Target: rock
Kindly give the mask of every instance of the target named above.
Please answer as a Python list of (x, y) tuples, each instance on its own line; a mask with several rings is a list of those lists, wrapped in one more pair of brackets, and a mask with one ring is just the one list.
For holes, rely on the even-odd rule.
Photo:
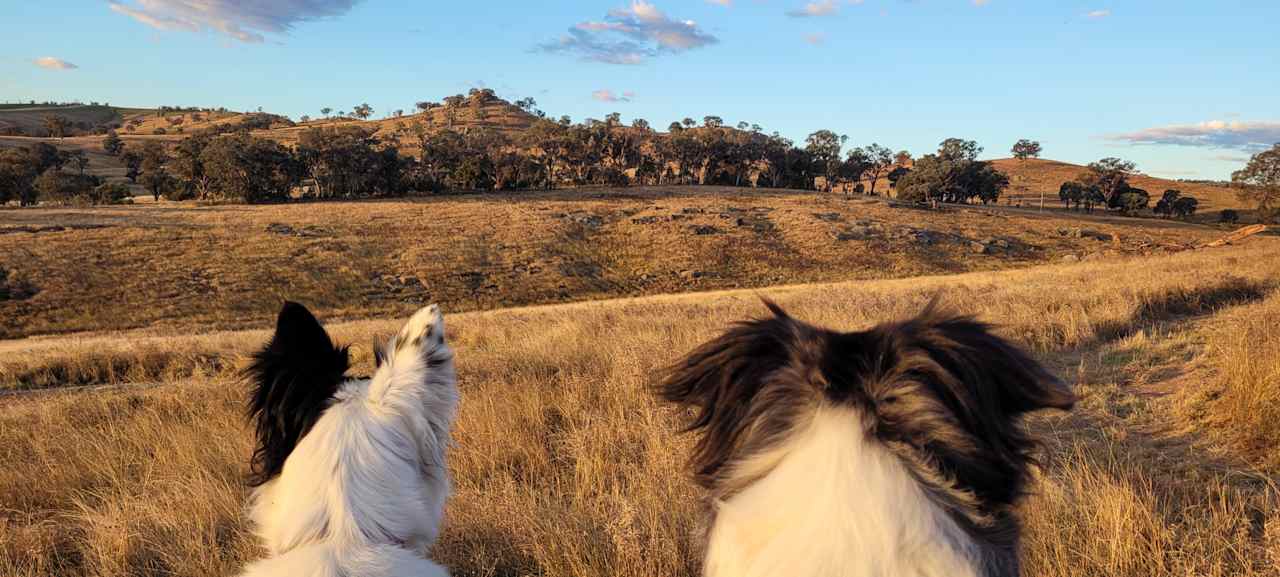
[(843, 218), (841, 214), (834, 212), (828, 213), (813, 213), (813, 215), (816, 219), (827, 222), (839, 222), (843, 220)]
[(714, 226), (708, 225), (695, 225), (691, 229), (695, 235), (711, 235), (718, 234), (722, 231)]
[(682, 279), (687, 280), (693, 280), (701, 278), (706, 274), (702, 271), (681, 270), (678, 274)]
[(840, 241), (859, 240), (864, 240), (869, 238), (872, 236), (872, 232), (870, 228), (865, 226), (853, 226), (843, 231), (837, 232), (835, 235), (836, 240)]
[(1088, 238), (1101, 241), (1110, 241), (1114, 238), (1111, 234), (1090, 229), (1076, 228), (1059, 228), (1057, 231), (1059, 235), (1075, 238)]
[(654, 224), (660, 221), (662, 219), (657, 216), (647, 216), (643, 217), (639, 217), (630, 219), (632, 223), (645, 225), (650, 224)]
[(681, 213), (686, 214), (701, 214), (705, 213), (705, 209), (701, 208), (691, 207), (686, 207), (681, 210)]
[(295, 231), (291, 226), (281, 223), (271, 223), (266, 226), (266, 232), (282, 235), (292, 235)]
[(1101, 260), (1105, 255), (1099, 252), (1094, 252), (1088, 254), (1084, 256), (1082, 260), (1087, 262), (1090, 261), (1094, 261)]
[(1081, 259), (1073, 254), (1068, 254), (1061, 257), (1061, 261), (1067, 263), (1072, 263), (1077, 262)]
[(991, 250), (991, 246), (982, 242), (976, 241), (968, 241), (967, 244), (970, 251), (976, 254), (990, 254)]
[(569, 216), (570, 221), (584, 226), (590, 228), (597, 228), (603, 225), (604, 222), (602, 217), (592, 214), (574, 214)]

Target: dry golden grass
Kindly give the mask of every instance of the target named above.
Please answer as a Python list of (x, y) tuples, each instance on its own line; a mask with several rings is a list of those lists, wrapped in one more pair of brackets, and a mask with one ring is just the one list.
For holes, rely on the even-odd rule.
[[(284, 298), (299, 300), (330, 317), (365, 318), (407, 314), (421, 301), (436, 301), (455, 311), (624, 296), (1005, 269), (1049, 262), (1070, 255), (1086, 258), (1142, 253), (1157, 245), (1195, 243), (1220, 233), (1205, 227), (1132, 218), (1083, 223), (1066, 215), (1020, 214), (970, 208), (939, 212), (894, 208), (878, 201), (851, 201), (810, 192), (680, 187), (448, 197), (412, 200), (245, 206), (146, 205), (84, 209), (0, 210), (0, 267), (39, 290), (29, 299), (0, 300), (0, 338), (161, 326), (186, 332), (261, 326)], [(1056, 231), (1083, 226), (1119, 236), (1116, 242), (1062, 236)], [(1011, 243), (978, 255), (970, 242), (990, 239)], [(912, 230), (929, 230), (930, 243), (912, 240)], [(862, 237), (838, 241), (836, 235), (854, 230)]]
[[(1218, 432), (1179, 429), (1176, 396), (1151, 394), (1166, 377), (1161, 371), (1189, 355), (1211, 366), (1222, 353), (1190, 336), (1275, 294), (1280, 243), (1264, 237), (1245, 247), (1001, 272), (774, 288), (763, 291), (801, 317), (845, 329), (911, 314), (940, 290), (949, 305), (999, 323), (1001, 332), (1027, 345), (1073, 381), (1084, 399), (1074, 414), (1039, 417), (1032, 424), (1048, 441), (1043, 479), (1024, 511), (1028, 527), (1025, 554), (1028, 575), (1166, 576), (1207, 575), (1275, 576), (1280, 549), (1280, 500), (1275, 491), (1275, 473), (1249, 469), (1231, 456), (1192, 450)], [(680, 467), (690, 441), (675, 434), (676, 415), (646, 394), (655, 370), (735, 320), (761, 313), (756, 291), (729, 291), (454, 314), (449, 319), (464, 397), (451, 462), (457, 487), (435, 555), (460, 575), (695, 575), (698, 496)], [(21, 464), (0, 471), (0, 575), (227, 575), (258, 553), (241, 516), (250, 439), (239, 415), (245, 388), (224, 370), (155, 387), (35, 393), (0, 399), (0, 462)], [(6, 343), (4, 360), (29, 366), (90, 351), (114, 350), (122, 363), (171, 350), (176, 367), (190, 348), (225, 355), (224, 364), (268, 335), (259, 330), (191, 337), (145, 331), (66, 340), (54, 338)], [(356, 373), (370, 370), (369, 339), (394, 330), (399, 319), (331, 323), (338, 340), (355, 343)], [(148, 337), (156, 339), (137, 350), (116, 342)], [(1263, 348), (1274, 367), (1274, 335)]]

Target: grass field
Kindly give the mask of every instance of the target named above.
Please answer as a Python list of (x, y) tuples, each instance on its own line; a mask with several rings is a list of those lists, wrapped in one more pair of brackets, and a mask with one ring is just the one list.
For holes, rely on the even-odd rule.
[(0, 338), (146, 327), (202, 331), (260, 326), (285, 297), (299, 300), (330, 316), (349, 319), (405, 314), (424, 301), (437, 301), (455, 311), (624, 296), (1005, 269), (1071, 258), (1102, 259), (1164, 251), (1217, 237), (1219, 229), (1141, 219), (1103, 218), (1085, 222), (1066, 215), (968, 208), (937, 212), (892, 207), (878, 200), (848, 200), (812, 192), (680, 187), (461, 196), (411, 200), (248, 206), (149, 205), (76, 209), (0, 210), (0, 268), (12, 290), (0, 290)]
[[(696, 574), (697, 492), (680, 471), (689, 440), (675, 433), (676, 416), (645, 392), (657, 369), (735, 320), (762, 313), (758, 295), (769, 295), (805, 319), (848, 329), (910, 314), (939, 293), (948, 305), (998, 323), (1002, 333), (1028, 346), (1077, 388), (1083, 399), (1075, 413), (1039, 416), (1030, 425), (1047, 440), (1044, 472), (1027, 504), (1026, 574), (1119, 576), (1276, 575), (1280, 554), (1280, 453), (1273, 442), (1279, 401), (1280, 347), (1274, 327), (1280, 316), (1279, 242), (1265, 237), (1240, 247), (1005, 271), (663, 296), (453, 314), (449, 320), (464, 398), (451, 463), (457, 487), (435, 555), (459, 575), (652, 576)], [(0, 399), (0, 461), (25, 465), (0, 471), (0, 575), (230, 575), (258, 551), (241, 515), (250, 438), (240, 415), (245, 386), (234, 377), (242, 354), (268, 337), (263, 329), (145, 339), (146, 332), (5, 343), (4, 365), (38, 365), (103, 353), (117, 366), (205, 364), (205, 372), (146, 385), (128, 371), (109, 379), (117, 388), (33, 392)], [(371, 369), (369, 341), (396, 328), (401, 319), (336, 322), (329, 327), (340, 341), (354, 343), (355, 374)]]

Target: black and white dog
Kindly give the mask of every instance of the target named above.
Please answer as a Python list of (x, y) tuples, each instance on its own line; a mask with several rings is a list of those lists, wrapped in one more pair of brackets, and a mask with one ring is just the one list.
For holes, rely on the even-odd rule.
[(710, 512), (704, 566), (707, 577), (820, 576), (915, 577), (1018, 576), (1020, 525), (1013, 509), (1028, 480), (1034, 442), (1020, 424), (1023, 414), (1045, 408), (1070, 409), (1075, 399), (1068, 387), (1022, 351), (971, 318), (944, 313), (932, 304), (915, 318), (858, 332), (835, 332), (795, 320), (776, 305), (767, 301), (772, 317), (742, 323), (692, 352), (670, 370), (658, 391), (666, 400), (695, 409), (688, 429), (701, 432), (691, 461), (697, 481), (709, 492)]
[(448, 576), (446, 569), (423, 557), (423, 550), (436, 538), (450, 484), (444, 459), (458, 398), (452, 352), (445, 341), (443, 318), (435, 305), (420, 309), (377, 354), (378, 366), (372, 379), (347, 379), (348, 349), (335, 347), (326, 331), (304, 306), (286, 302), (269, 345), (257, 353), (248, 371), (254, 385), (248, 410), (257, 432), (257, 446), (252, 462), (253, 494), (250, 515), (270, 557), (247, 566), (245, 576), (386, 577)]

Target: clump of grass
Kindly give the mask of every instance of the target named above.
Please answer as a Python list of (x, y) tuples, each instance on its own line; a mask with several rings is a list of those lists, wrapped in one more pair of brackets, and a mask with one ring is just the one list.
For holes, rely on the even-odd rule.
[(1194, 392), (1199, 401), (1192, 404), (1207, 425), (1221, 433), (1220, 437), (1238, 452), (1262, 467), (1280, 472), (1280, 294), (1257, 304), (1235, 312), (1208, 332), (1206, 348), (1216, 375), (1199, 391)]

